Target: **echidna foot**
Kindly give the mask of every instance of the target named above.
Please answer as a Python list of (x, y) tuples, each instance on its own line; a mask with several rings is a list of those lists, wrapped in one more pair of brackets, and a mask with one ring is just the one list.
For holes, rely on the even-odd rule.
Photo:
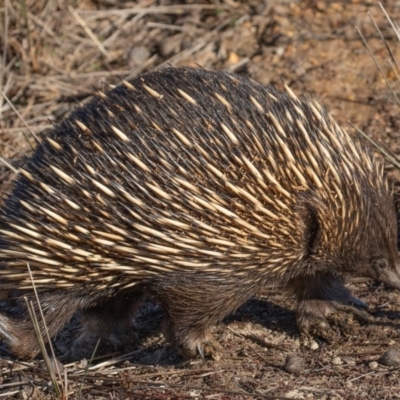
[(300, 303), (298, 309), (297, 322), (302, 344), (308, 347), (314, 338), (321, 338), (329, 343), (341, 335), (350, 335), (355, 334), (361, 323), (362, 324), (370, 323), (373, 318), (364, 310), (345, 304), (321, 300), (308, 300)]
[(200, 356), (204, 363), (207, 356), (215, 359), (222, 351), (222, 347), (211, 335), (207, 335), (205, 338), (196, 340), (192, 339), (183, 343), (175, 343), (175, 347), (176, 347), (179, 354), (186, 358), (194, 358)]
[(219, 357), (219, 355), (223, 352), (223, 348), (218, 341), (211, 336), (208, 336), (207, 340), (205, 341), (204, 342), (204, 353), (208, 356), (215, 360)]
[(311, 276), (303, 276), (293, 279), (288, 286), (298, 298), (297, 323), (302, 339), (303, 344), (309, 342), (311, 337), (318, 337), (330, 342), (341, 333), (346, 334), (351, 334), (358, 322), (365, 323), (370, 321), (369, 315), (364, 311), (367, 307), (362, 301), (353, 296), (350, 290), (345, 286), (342, 277), (329, 273), (321, 273)]
[(180, 355), (186, 358), (195, 358), (200, 356), (204, 362), (206, 356), (213, 358), (216, 358), (218, 354), (222, 353), (222, 347), (212, 336), (207, 330), (197, 328), (189, 329), (177, 329), (168, 318), (164, 320), (162, 329), (165, 337), (176, 349)]

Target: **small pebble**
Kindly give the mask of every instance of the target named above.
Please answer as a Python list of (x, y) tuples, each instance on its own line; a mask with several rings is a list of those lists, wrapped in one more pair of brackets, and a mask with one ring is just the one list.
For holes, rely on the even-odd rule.
[(343, 362), (341, 358), (340, 357), (336, 357), (332, 360), (332, 364), (336, 365), (340, 365), (344, 363)]
[(284, 366), (284, 370), (289, 373), (297, 374), (301, 373), (304, 369), (305, 364), (305, 360), (301, 357), (296, 355), (288, 355), (286, 358)]
[(368, 364), (368, 365), (370, 369), (376, 369), (378, 367), (378, 363), (375, 361), (373, 361)]
[(315, 341), (313, 341), (310, 345), (310, 349), (313, 350), (317, 350), (319, 347), (318, 343)]
[(87, 367), (88, 363), (86, 359), (84, 357), (83, 360), (82, 358), (78, 364), (78, 367), (83, 369)]
[(129, 60), (130, 66), (141, 65), (143, 64), (150, 58), (151, 54), (147, 47), (145, 46), (136, 46), (131, 49), (131, 50), (129, 54)]
[(383, 354), (379, 361), (382, 365), (389, 366), (400, 366), (400, 350), (396, 348), (390, 347), (383, 353)]

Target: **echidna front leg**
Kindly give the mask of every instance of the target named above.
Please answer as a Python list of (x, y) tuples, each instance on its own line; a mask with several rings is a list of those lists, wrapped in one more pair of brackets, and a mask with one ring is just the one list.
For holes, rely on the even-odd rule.
[(342, 278), (331, 274), (319, 274), (314, 276), (299, 277), (289, 282), (289, 288), (294, 292), (298, 299), (297, 314), (297, 324), (302, 338), (304, 342), (309, 342), (310, 337), (318, 336), (330, 341), (336, 334), (334, 327), (346, 332), (351, 329), (346, 318), (343, 318), (343, 313), (348, 316), (351, 313), (359, 322), (368, 322), (372, 319), (367, 312), (363, 311), (367, 306), (361, 301), (353, 296), (349, 290), (344, 285)]
[(157, 280), (152, 286), (152, 290), (164, 309), (166, 314), (163, 330), (166, 337), (176, 348), (180, 354), (186, 357), (194, 357), (199, 354), (203, 356), (204, 349), (211, 353), (220, 352), (221, 347), (211, 336), (209, 332), (210, 327), (221, 321), (227, 315), (232, 312), (254, 294), (253, 288), (246, 289), (245, 285), (238, 283), (226, 283), (214, 276), (208, 276), (204, 273), (197, 275), (193, 274), (169, 275)]

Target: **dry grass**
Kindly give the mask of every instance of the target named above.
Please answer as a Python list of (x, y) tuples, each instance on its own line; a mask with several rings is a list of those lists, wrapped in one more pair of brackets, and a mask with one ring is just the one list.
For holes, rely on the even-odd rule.
[[(36, 133), (44, 133), (79, 103), (84, 101), (99, 88), (118, 83), (120, 79), (130, 79), (141, 73), (157, 66), (187, 64), (208, 66), (207, 57), (208, 50), (216, 41), (246, 20), (248, 8), (232, 1), (190, 2), (183, 4), (159, 5), (155, 0), (129, 1), (100, 1), (95, 3), (90, 1), (36, 0), (4, 0), (4, 6), (0, 9), (1, 17), (0, 42), (2, 50), (0, 77), (0, 87), (16, 107), (31, 130)], [(33, 137), (27, 140), (24, 134), (26, 128), (6, 101), (0, 95), (0, 154), (7, 159), (18, 159), (34, 145)]]

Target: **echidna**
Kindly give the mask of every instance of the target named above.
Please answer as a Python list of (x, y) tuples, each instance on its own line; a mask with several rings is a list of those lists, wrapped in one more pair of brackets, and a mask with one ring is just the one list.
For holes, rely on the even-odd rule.
[[(316, 325), (326, 329), (326, 316), (342, 305), (362, 305), (343, 284), (343, 275), (368, 276), (400, 289), (400, 272), (396, 241), (396, 218), (390, 191), (380, 164), (369, 151), (348, 135), (319, 104), (308, 98), (298, 98), (289, 90), (283, 92), (228, 73), (186, 68), (169, 68), (149, 73), (99, 96), (85, 106), (77, 109), (52, 131), (23, 168), (2, 212), (0, 225), (1, 289), (8, 290), (10, 300), (24, 307), (23, 296), (33, 300), (32, 284), (27, 269), (29, 263), (51, 337), (79, 310), (83, 311), (85, 331), (78, 339), (84, 342), (89, 337), (118, 335), (123, 338), (132, 334), (131, 321), (143, 294), (152, 296), (164, 307), (166, 336), (186, 355), (194, 356), (208, 339), (208, 329), (242, 304), (267, 283), (285, 285), (296, 294), (298, 301), (298, 326), (303, 332)], [(34, 356), (39, 350), (28, 313), (18, 316), (0, 315), (0, 335), (17, 356)]]

